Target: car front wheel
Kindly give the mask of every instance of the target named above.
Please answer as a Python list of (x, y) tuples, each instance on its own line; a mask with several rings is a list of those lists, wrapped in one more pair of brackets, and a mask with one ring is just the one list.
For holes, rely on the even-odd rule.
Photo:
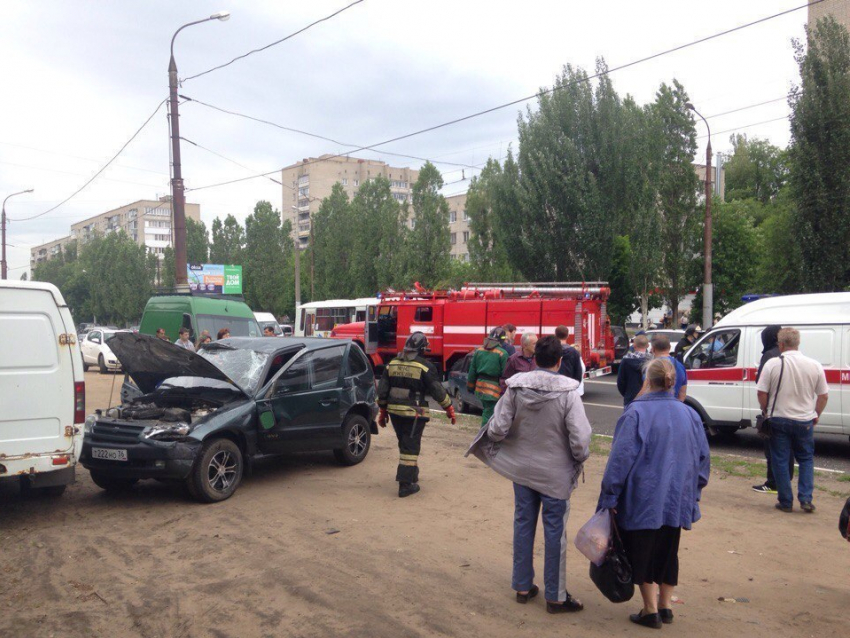
[(200, 502), (211, 503), (225, 500), (231, 496), (240, 484), (243, 473), (243, 457), (240, 449), (234, 442), (228, 439), (215, 439), (205, 443), (190, 475), (187, 479), (187, 486), (191, 495)]
[(342, 427), (342, 436), (344, 447), (334, 450), (335, 457), (341, 464), (351, 466), (357, 464), (364, 460), (370, 448), (371, 436), (368, 422), (363, 416), (355, 414), (348, 417)]

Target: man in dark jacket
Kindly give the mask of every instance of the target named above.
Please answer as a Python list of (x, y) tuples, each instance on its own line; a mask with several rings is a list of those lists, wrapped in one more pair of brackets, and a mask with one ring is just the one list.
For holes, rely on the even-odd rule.
[(420, 489), (418, 482), (419, 475), (418, 458), (421, 447), (422, 432), (430, 416), (427, 396), (431, 396), (445, 411), (453, 425), (457, 421), (450, 399), (440, 381), (439, 373), (433, 364), (424, 357), (423, 353), (428, 346), (427, 338), (420, 332), (414, 332), (406, 341), (403, 351), (385, 367), (377, 389), (379, 412), (378, 425), (385, 427), (389, 416), (397, 436), (400, 455), (396, 478), (399, 485), (399, 497), (404, 497), (417, 493)]
[(644, 370), (647, 363), (652, 357), (648, 350), (649, 341), (644, 333), (636, 336), (633, 341), (634, 350), (626, 353), (620, 363), (617, 378), (617, 389), (623, 397), (624, 407), (628, 406), (636, 397), (640, 391), (643, 384)]
[(536, 364), (534, 358), (535, 347), (538, 340), (537, 335), (533, 333), (524, 333), (521, 338), (521, 350), (510, 356), (500, 379), (500, 386), (503, 395), (507, 390), (506, 381), (514, 375), (536, 369)]
[[(779, 356), (780, 352), (778, 344), (778, 334), (781, 329), (780, 325), (772, 325), (767, 327), (762, 331), (761, 338), (763, 345), (762, 355), (756, 377), (757, 382), (767, 361)], [(773, 476), (769, 440), (765, 438), (764, 443), (764, 450), (767, 461), (766, 479), (763, 484), (753, 486), (753, 490), (760, 493), (777, 494), (776, 482)], [(789, 469), (791, 480), (794, 476), (794, 458), (792, 453), (789, 460)]]
[(694, 343), (697, 339), (701, 330), (699, 326), (692, 324), (687, 327), (684, 335), (677, 344), (675, 351), (675, 356), (679, 361), (683, 361), (684, 356), (688, 350)]
[(568, 343), (569, 330), (565, 325), (560, 325), (556, 327), (555, 336), (562, 344), (562, 361), (558, 373), (562, 375), (573, 379), (581, 383), (583, 378), (583, 372), (582, 368), (581, 357), (577, 349)]

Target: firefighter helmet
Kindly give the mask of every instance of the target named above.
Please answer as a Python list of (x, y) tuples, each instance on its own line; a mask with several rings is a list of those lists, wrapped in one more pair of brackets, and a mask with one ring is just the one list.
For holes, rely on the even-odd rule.
[(506, 339), (506, 331), (501, 327), (494, 327), (489, 333), (484, 342), (484, 347), (489, 350), (503, 344)]
[(409, 353), (421, 353), (429, 346), (428, 341), (425, 335), (421, 332), (418, 331), (411, 334), (406, 341), (404, 347), (404, 352)]

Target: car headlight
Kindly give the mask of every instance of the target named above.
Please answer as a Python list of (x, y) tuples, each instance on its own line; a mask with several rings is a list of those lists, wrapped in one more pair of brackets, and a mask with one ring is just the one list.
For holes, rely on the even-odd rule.
[(182, 439), (187, 436), (191, 429), (188, 423), (182, 422), (174, 423), (161, 423), (151, 427), (143, 433), (144, 438), (162, 441), (174, 441)]
[(97, 417), (94, 415), (90, 415), (85, 419), (84, 426), (84, 434), (89, 434), (92, 432), (94, 424), (97, 422)]

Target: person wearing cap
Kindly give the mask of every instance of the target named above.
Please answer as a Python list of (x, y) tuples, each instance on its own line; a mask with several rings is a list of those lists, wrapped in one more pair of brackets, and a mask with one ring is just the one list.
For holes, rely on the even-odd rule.
[(428, 348), (428, 340), (422, 332), (414, 332), (406, 341), (403, 351), (386, 366), (378, 384), (377, 401), (379, 408), (378, 425), (386, 427), (389, 415), (398, 440), (399, 456), (396, 479), (399, 485), (398, 494), (402, 498), (420, 492), (418, 460), (423, 430), (430, 417), (427, 396), (431, 396), (445, 411), (452, 424), (456, 424), (456, 416), (450, 398), (441, 383), (439, 374), (434, 364), (424, 357), (423, 352)]
[(692, 324), (686, 328), (684, 335), (677, 344), (675, 351), (676, 357), (681, 361), (689, 348), (694, 344), (702, 330), (698, 325)]
[(468, 369), (467, 384), (468, 390), (481, 400), (483, 409), (481, 426), (484, 427), (493, 414), (496, 404), (501, 396), (500, 380), (504, 372), (509, 357), (501, 345), (505, 337), (504, 328), (498, 327), (492, 329), (483, 342), (483, 346), (477, 349), (474, 353)]

